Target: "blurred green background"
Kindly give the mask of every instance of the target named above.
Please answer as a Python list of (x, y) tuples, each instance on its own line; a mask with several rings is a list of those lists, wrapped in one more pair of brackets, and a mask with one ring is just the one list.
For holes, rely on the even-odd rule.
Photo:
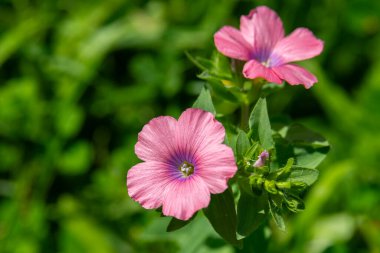
[(225, 244), (200, 214), (188, 227), (173, 233), (164, 232), (169, 218), (159, 218), (159, 213), (145, 210), (129, 198), (125, 185), (127, 170), (139, 161), (133, 152), (137, 134), (151, 118), (160, 115), (178, 116), (183, 109), (190, 107), (204, 83), (195, 77), (199, 72), (183, 53), (187, 51), (198, 55), (209, 56), (214, 48), (212, 35), (223, 25), (238, 25), (240, 15), (259, 5), (266, 5), (276, 10), (282, 18), (287, 34), (297, 27), (308, 27), (326, 43), (323, 55), (302, 64), (318, 76), (319, 83), (310, 90), (288, 86), (282, 91), (268, 98), (270, 115), (286, 114), (326, 136), (331, 143), (332, 149), (326, 161), (320, 167), (321, 177), (306, 197), (306, 211), (287, 218), (288, 231), (284, 233), (273, 228), (268, 252), (308, 252), (313, 253), (380, 252), (380, 0), (319, 0), (314, 1), (292, 0), (243, 1), (233, 0), (171, 0), (163, 1), (123, 0), (92, 1), (60, 0), (0, 0), (0, 252), (20, 253), (25, 252), (213, 252), (260, 252), (260, 243), (254, 238), (247, 243), (243, 251), (239, 251)]

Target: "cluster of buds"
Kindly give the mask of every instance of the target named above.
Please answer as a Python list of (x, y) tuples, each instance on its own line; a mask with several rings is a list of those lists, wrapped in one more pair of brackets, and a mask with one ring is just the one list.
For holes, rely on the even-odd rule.
[(309, 186), (305, 183), (300, 181), (292, 181), (291, 175), (294, 159), (290, 158), (285, 166), (273, 172), (270, 172), (267, 162), (269, 158), (269, 152), (265, 150), (258, 155), (258, 158), (253, 165), (254, 168), (262, 168), (259, 170), (254, 170), (249, 177), (249, 183), (254, 194), (260, 196), (264, 191), (269, 194), (269, 196), (276, 200), (276, 203), (281, 207), (285, 205), (287, 209), (293, 212), (297, 212), (304, 209), (304, 205), (303, 201), (299, 195)]

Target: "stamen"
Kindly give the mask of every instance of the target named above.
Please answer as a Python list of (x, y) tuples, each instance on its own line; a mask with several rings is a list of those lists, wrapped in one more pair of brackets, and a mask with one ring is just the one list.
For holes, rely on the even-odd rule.
[(270, 66), (271, 62), (269, 58), (267, 61), (265, 61), (261, 62), (262, 65), (266, 67), (270, 67), (271, 65)]
[(182, 172), (183, 176), (187, 177), (193, 174), (194, 172), (194, 165), (186, 161), (185, 161), (177, 168)]

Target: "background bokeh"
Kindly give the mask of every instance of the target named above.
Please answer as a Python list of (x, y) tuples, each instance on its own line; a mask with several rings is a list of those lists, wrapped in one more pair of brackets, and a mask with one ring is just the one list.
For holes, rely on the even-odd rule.
[(129, 198), (125, 185), (126, 171), (138, 161), (134, 151), (137, 134), (151, 118), (160, 115), (178, 116), (183, 109), (190, 107), (204, 83), (195, 76), (200, 72), (185, 56), (184, 51), (208, 57), (214, 48), (212, 35), (223, 25), (238, 25), (240, 15), (259, 5), (266, 5), (276, 10), (282, 18), (287, 34), (297, 27), (308, 27), (325, 42), (325, 49), (322, 55), (303, 64), (318, 77), (319, 83), (310, 90), (289, 86), (268, 99), (270, 115), (285, 114), (326, 136), (332, 147), (327, 159), (320, 167), (321, 177), (306, 197), (306, 211), (287, 218), (288, 231), (284, 233), (273, 229), (268, 252), (308, 252), (313, 253), (380, 252), (380, 0), (321, 0), (315, 1), (293, 0), (242, 1), (234, 0), (169, 0), (165, 1), (121, 0), (94, 1), (58, 0), (0, 0), (0, 252), (18, 253), (27, 252), (110, 252), (260, 252), (260, 243), (248, 243), (243, 251), (236, 250), (224, 243), (200, 214), (188, 227), (173, 233), (164, 232), (169, 218), (159, 218), (159, 213), (145, 210)]

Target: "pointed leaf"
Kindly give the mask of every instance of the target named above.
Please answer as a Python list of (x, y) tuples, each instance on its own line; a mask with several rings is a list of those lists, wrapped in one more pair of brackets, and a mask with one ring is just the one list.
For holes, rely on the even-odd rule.
[(212, 67), (212, 61), (201, 57), (194, 57), (187, 51), (185, 51), (185, 53), (189, 60), (195, 65), (199, 68), (203, 70), (211, 69)]
[(285, 223), (283, 218), (281, 215), (280, 210), (281, 210), (276, 204), (272, 198), (270, 198), (268, 202), (269, 202), (269, 210), (276, 224), (280, 230), (285, 231), (286, 229)]
[(210, 112), (215, 115), (216, 113), (209, 90), (205, 88), (204, 87), (198, 97), (194, 103), (192, 107), (195, 108), (203, 109), (204, 110)]
[(321, 147), (325, 147), (329, 146), (329, 145), (325, 138), (319, 134), (311, 130), (300, 124), (292, 124), (288, 129), (286, 133), (286, 139), (292, 143), (294, 144), (298, 144), (298, 146), (308, 146), (317, 148)]
[(206, 80), (208, 80), (208, 84), (211, 88), (214, 94), (219, 97), (232, 103), (239, 103), (239, 100), (237, 95), (230, 92), (234, 89), (227, 89), (223, 83), (223, 82), (227, 82), (222, 78), (220, 78), (216, 80), (215, 79), (214, 77), (208, 78), (210, 77), (205, 75), (207, 74), (204, 72), (200, 75), (197, 76), (200, 78)]
[(328, 142), (320, 135), (314, 132), (299, 124), (293, 124), (287, 129), (285, 136), (286, 140), (294, 147), (294, 154), (296, 158), (296, 162), (299, 167), (309, 168), (313, 169), (317, 167), (325, 158), (330, 148)]
[(250, 147), (250, 142), (248, 138), (246, 133), (244, 131), (240, 130), (239, 129), (236, 145), (236, 153), (238, 158), (242, 158), (248, 150)]
[(217, 233), (228, 242), (236, 246), (241, 246), (241, 241), (238, 241), (236, 237), (236, 232), (237, 220), (234, 201), (232, 193), (229, 187), (225, 192), (216, 195), (212, 195), (210, 204), (207, 208), (203, 209), (204, 213), (211, 224)]
[(328, 147), (315, 148), (309, 147), (295, 147), (294, 150), (296, 161), (297, 166), (303, 167), (306, 168), (314, 169), (325, 159), (330, 148)]
[(241, 236), (247, 236), (257, 229), (262, 223), (266, 219), (266, 215), (268, 207), (268, 200), (266, 195), (256, 196), (258, 195), (250, 195), (241, 190), (241, 195), (238, 203), (237, 216), (238, 220), (237, 231)]
[(286, 181), (295, 182), (302, 182), (308, 185), (312, 185), (318, 178), (319, 175), (319, 171), (315, 169), (306, 168), (298, 167), (293, 166), (291, 170), (290, 174), (286, 180)]
[(197, 213), (195, 213), (192, 217), (191, 219), (187, 220), (186, 221), (177, 219), (173, 217), (168, 225), (166, 230), (167, 232), (171, 232), (179, 229), (189, 224), (195, 217)]
[(253, 109), (249, 119), (250, 135), (254, 141), (259, 141), (261, 145), (264, 149), (268, 149), (272, 148), (274, 144), (272, 136), (272, 132), (270, 123), (267, 110), (266, 98), (260, 98)]

